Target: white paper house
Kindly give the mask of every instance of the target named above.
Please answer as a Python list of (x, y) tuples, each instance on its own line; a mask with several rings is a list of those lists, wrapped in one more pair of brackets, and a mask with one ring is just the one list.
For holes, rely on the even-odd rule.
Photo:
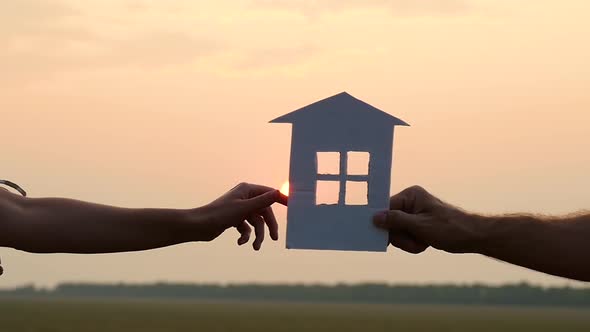
[[(376, 212), (388, 209), (392, 159), (393, 134), (395, 125), (408, 125), (405, 122), (343, 92), (284, 115), (271, 121), (273, 123), (292, 123), (292, 135), (289, 182), (290, 186), (287, 222), (287, 248), (296, 249), (317, 249), (375, 251), (385, 251), (388, 243), (388, 234), (372, 225), (372, 215)], [(353, 172), (348, 166), (348, 159), (364, 156), (368, 166), (363, 170)], [(336, 197), (331, 202), (322, 202), (323, 188), (333, 189)], [(359, 187), (364, 190), (367, 196), (349, 200), (352, 187)], [(327, 171), (321, 163), (330, 158), (337, 164)]]

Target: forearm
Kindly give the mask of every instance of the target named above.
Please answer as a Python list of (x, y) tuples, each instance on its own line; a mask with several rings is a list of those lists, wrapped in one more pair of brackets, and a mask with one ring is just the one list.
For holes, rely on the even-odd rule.
[(53, 253), (57, 252), (78, 253), (102, 253), (143, 250), (167, 246), (187, 241), (186, 230), (188, 210), (162, 209), (128, 209), (58, 198), (49, 198), (31, 199), (19, 198), (19, 201), (12, 205), (2, 220), (2, 245), (21, 250), (38, 253)]
[(543, 217), (530, 215), (480, 216), (465, 212), (448, 204), (433, 196), (422, 187), (412, 186), (390, 198), (390, 211), (377, 213), (373, 221), (377, 227), (389, 230), (389, 239), (392, 245), (412, 253), (419, 253), (431, 246), (438, 249), (453, 253), (478, 253), (514, 264), (554, 275), (590, 282), (590, 213), (561, 217)]
[(479, 244), (474, 246), (472, 251), (491, 257), (546, 273), (590, 282), (590, 214), (561, 217), (544, 217), (529, 215), (515, 215), (488, 217), (470, 215), (470, 221), (480, 225), (480, 234), (484, 234)]

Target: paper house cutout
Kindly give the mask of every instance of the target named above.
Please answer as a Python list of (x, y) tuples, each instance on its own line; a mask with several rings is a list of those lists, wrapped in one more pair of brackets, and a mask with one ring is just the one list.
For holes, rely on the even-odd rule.
[[(317, 249), (371, 251), (386, 251), (388, 240), (387, 232), (374, 227), (372, 223), (372, 215), (377, 212), (388, 209), (390, 189), (394, 127), (398, 125), (408, 126), (405, 122), (353, 97), (345, 91), (272, 120), (271, 123), (292, 123), (292, 129), (289, 183), (289, 200), (287, 216), (287, 249)], [(368, 166), (365, 171), (350, 173), (347, 163), (348, 158), (357, 154), (368, 155)], [(362, 197), (361, 202), (352, 202), (348, 198), (347, 187), (358, 185), (366, 191), (366, 197)], [(324, 157), (336, 159), (336, 166), (324, 172), (322, 164), (318, 169), (318, 155), (320, 163)], [(337, 198), (327, 202), (323, 202), (322, 190), (336, 192)]]

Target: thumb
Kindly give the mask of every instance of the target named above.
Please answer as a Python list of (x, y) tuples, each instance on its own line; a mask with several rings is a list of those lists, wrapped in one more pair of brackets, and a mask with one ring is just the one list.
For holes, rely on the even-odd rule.
[(388, 210), (390, 211), (385, 211), (375, 214), (373, 218), (373, 222), (377, 227), (389, 230), (401, 230), (409, 232), (414, 233), (413, 231), (417, 226), (420, 220), (420, 216), (415, 214), (411, 214), (404, 212), (400, 210)]
[(242, 208), (243, 212), (248, 214), (254, 212), (258, 211), (271, 205), (276, 202), (280, 199), (280, 194), (278, 190), (272, 190), (267, 192), (266, 192), (253, 198), (247, 199), (242, 201)]

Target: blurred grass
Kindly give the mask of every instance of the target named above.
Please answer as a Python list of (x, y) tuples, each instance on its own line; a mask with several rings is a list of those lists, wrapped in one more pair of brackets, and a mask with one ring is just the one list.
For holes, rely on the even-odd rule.
[(435, 331), (520, 331), (590, 331), (590, 309), (571, 309), (465, 306), (446, 306), (342, 304), (264, 303), (238, 302), (228, 303), (154, 300), (38, 299), (0, 299), (0, 331), (26, 332), (114, 331), (137, 332), (177, 331), (305, 331)]

